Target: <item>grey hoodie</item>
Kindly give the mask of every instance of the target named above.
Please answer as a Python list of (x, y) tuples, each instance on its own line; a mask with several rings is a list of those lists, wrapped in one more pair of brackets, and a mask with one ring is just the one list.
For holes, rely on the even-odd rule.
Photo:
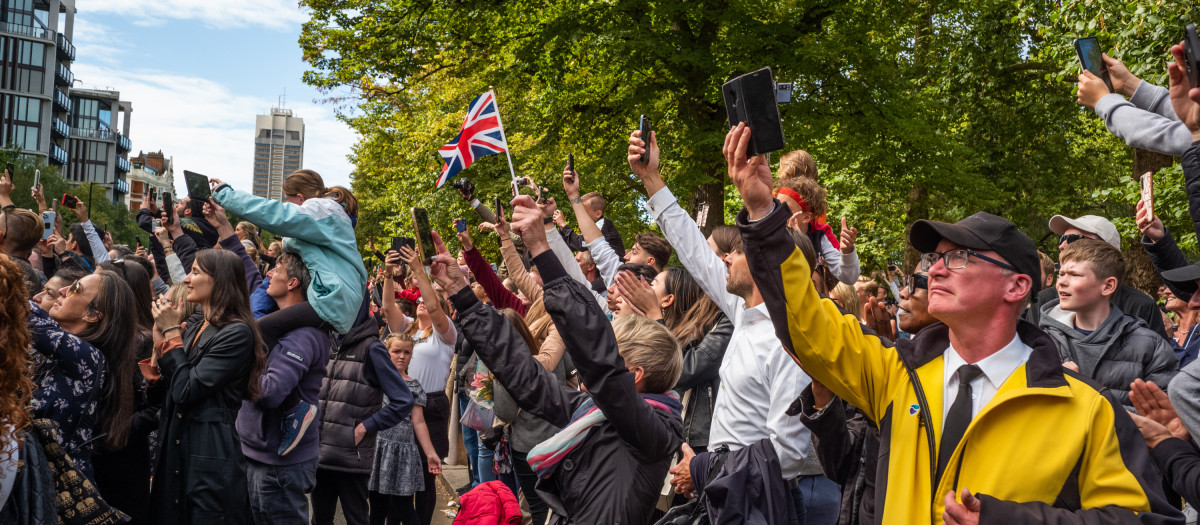
[(1179, 121), (1169, 98), (1168, 89), (1151, 84), (1142, 80), (1128, 101), (1121, 94), (1112, 93), (1104, 96), (1097, 102), (1094, 111), (1104, 122), (1109, 131), (1121, 138), (1130, 146), (1175, 156), (1182, 156), (1192, 142), (1192, 136), (1186, 125)]
[(1039, 326), (1054, 340), (1063, 361), (1073, 361), (1078, 365), (1080, 374), (1093, 379), (1113, 391), (1124, 406), (1131, 406), (1129, 399), (1130, 383), (1139, 378), (1154, 382), (1164, 389), (1179, 369), (1172, 349), (1167, 341), (1145, 326), (1145, 321), (1125, 315), (1115, 305), (1102, 325), (1086, 336), (1074, 328), (1074, 313), (1059, 309), (1059, 299), (1043, 305)]

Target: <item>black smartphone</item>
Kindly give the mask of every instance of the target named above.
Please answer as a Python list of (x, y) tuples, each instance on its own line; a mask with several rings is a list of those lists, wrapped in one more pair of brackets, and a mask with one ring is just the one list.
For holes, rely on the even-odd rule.
[(417, 248), (426, 264), (432, 260), (436, 254), (427, 212), (426, 208), (414, 207), (411, 211), (414, 229), (416, 230), (416, 242)]
[(157, 195), (158, 191), (157, 188), (151, 188), (150, 192), (149, 193), (149, 200), (154, 203), (157, 199)]
[(163, 205), (163, 209), (166, 213), (166, 224), (171, 224), (172, 222), (173, 208), (174, 204), (172, 199), (171, 192), (162, 191)]
[(185, 170), (184, 173), (188, 194), (191, 199), (206, 202), (211, 195), (211, 190), (208, 176)]
[(503, 200), (499, 197), (495, 197), (494, 204), (495, 208), (493, 211), (496, 216), (502, 218), (504, 217), (503, 212)]
[(63, 206), (72, 209), (76, 207), (79, 202), (77, 198), (69, 194), (64, 193), (61, 201)]
[(1114, 91), (1108, 70), (1103, 58), (1103, 52), (1096, 37), (1085, 37), (1074, 40), (1074, 44), (1082, 67), (1098, 77), (1103, 79), (1110, 92)]
[(391, 246), (389, 250), (390, 251), (400, 252), (402, 247), (406, 247), (413, 248), (415, 245), (414, 238), (403, 236), (391, 237)]
[(466, 220), (462, 218), (455, 219), (454, 225), (456, 232), (461, 233), (467, 231), (467, 225)]
[(747, 155), (751, 157), (783, 149), (785, 144), (777, 101), (776, 84), (773, 79), (772, 70), (768, 67), (736, 77), (723, 84), (722, 91), (731, 129), (744, 122), (752, 130)]
[(1185, 54), (1187, 71), (1191, 87), (1200, 87), (1200, 37), (1197, 36), (1196, 26), (1189, 23), (1186, 27), (1185, 44), (1184, 48)]
[(651, 142), (651, 135), (653, 131), (652, 121), (645, 115), (641, 115), (639, 121), (640, 138), (645, 142), (645, 152), (641, 154), (639, 161), (644, 164), (648, 164), (649, 158), (649, 153)]
[(573, 154), (569, 154), (568, 157), (568, 171), (574, 172), (575, 171)]
[(8, 173), (10, 177), (15, 175), (15, 171), (14, 164), (10, 162), (6, 162), (5, 168)]

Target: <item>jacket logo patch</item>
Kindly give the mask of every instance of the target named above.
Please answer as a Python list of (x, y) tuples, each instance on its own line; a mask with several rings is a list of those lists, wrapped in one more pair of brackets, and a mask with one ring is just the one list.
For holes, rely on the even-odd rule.
[(286, 354), (287, 355), (292, 358), (300, 362), (304, 361), (303, 357), (291, 351), (287, 351)]
[(916, 415), (920, 412), (920, 408), (919, 404), (912, 404), (909, 408), (909, 414), (912, 415)]

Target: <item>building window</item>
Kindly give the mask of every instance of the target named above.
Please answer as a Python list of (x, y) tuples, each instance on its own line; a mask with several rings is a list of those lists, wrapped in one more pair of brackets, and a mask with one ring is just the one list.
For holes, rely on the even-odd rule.
[(288, 131), (287, 134), (287, 138), (290, 140), (300, 140), (300, 135), (298, 131)]
[(270, 138), (271, 136), (271, 130), (269, 129), (262, 129), (260, 132), (259, 137), (262, 138)]
[(21, 40), (18, 51), (18, 60), (19, 64), (38, 67), (44, 67), (45, 49), (45, 44), (34, 42), (25, 41)]

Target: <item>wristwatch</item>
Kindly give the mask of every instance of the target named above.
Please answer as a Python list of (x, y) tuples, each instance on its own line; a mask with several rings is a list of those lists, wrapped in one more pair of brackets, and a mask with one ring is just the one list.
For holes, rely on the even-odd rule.
[(543, 224), (549, 224), (553, 222), (553, 218), (544, 218), (543, 220)]

